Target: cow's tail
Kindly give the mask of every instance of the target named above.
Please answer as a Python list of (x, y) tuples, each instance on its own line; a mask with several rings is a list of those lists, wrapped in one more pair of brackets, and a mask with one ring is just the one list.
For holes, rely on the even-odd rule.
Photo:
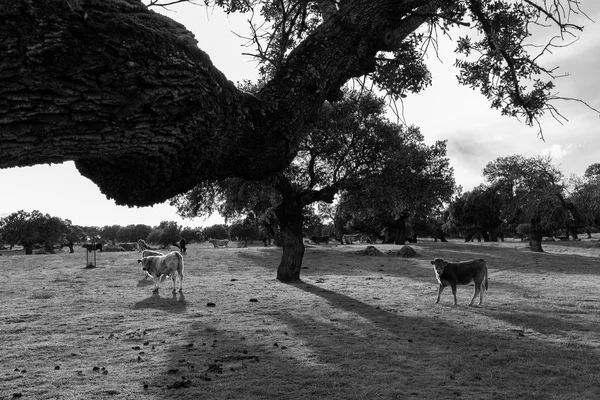
[(180, 279), (183, 279), (183, 269), (184, 271), (183, 257), (181, 253), (177, 252), (175, 252), (178, 259), (178, 271), (177, 271), (180, 276)]
[(484, 259), (480, 259), (477, 261), (482, 261), (485, 266), (485, 289), (487, 292), (488, 288), (488, 275), (487, 264), (485, 260)]
[[(487, 265), (486, 263), (485, 276), (485, 290), (488, 291), (488, 272)], [(485, 264), (485, 260), (481, 260), (484, 262)]]

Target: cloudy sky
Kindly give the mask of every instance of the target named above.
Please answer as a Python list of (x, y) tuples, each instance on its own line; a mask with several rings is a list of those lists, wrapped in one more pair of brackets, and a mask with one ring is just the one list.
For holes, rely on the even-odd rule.
[[(433, 75), (433, 85), (424, 92), (404, 99), (404, 116), (406, 123), (419, 126), (427, 141), (448, 140), (448, 151), (457, 182), (467, 191), (482, 182), (481, 171), (487, 163), (501, 157), (517, 154), (532, 156), (550, 154), (565, 174), (583, 175), (586, 168), (593, 163), (600, 162), (600, 117), (579, 102), (567, 102), (555, 103), (559, 110), (568, 120), (561, 124), (549, 116), (542, 119), (544, 142), (538, 136), (538, 127), (529, 127), (516, 120), (501, 116), (498, 111), (490, 109), (489, 104), (478, 92), (457, 84), (452, 43), (441, 41), (439, 59), (432, 57), (427, 61)], [(223, 221), (218, 215), (207, 219), (182, 220), (176, 213), (174, 208), (164, 204), (152, 207), (132, 208), (117, 206), (103, 195), (92, 182), (80, 176), (71, 162), (58, 165), (44, 165), (0, 170), (0, 217), (22, 209), (26, 211), (39, 210), (44, 213), (70, 220), (76, 225), (124, 225), (141, 223), (154, 226), (165, 220), (178, 222), (184, 226), (206, 226)], [(233, 81), (256, 78), (256, 65), (249, 57), (241, 55), (253, 50), (242, 46), (246, 41), (235, 34), (246, 34), (246, 22), (243, 16), (225, 16), (217, 10), (181, 5), (163, 13), (184, 24), (195, 34), (201, 48), (209, 54), (213, 62)], [(570, 74), (558, 80), (556, 90), (560, 96), (582, 99), (596, 109), (600, 109), (600, 2), (596, 0), (581, 0), (582, 7), (594, 22), (584, 20), (585, 28), (579, 40), (570, 46), (554, 50), (552, 57), (547, 58), (547, 65), (560, 67), (557, 73)]]

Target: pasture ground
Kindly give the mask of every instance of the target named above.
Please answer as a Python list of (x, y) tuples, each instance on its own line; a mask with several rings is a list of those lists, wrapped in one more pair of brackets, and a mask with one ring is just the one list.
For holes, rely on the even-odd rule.
[[(0, 398), (49, 399), (461, 399), (600, 399), (600, 241), (544, 244), (545, 253), (530, 253), (525, 243), (474, 243), (421, 241), (411, 246), (419, 253), (413, 258), (356, 255), (365, 245), (307, 246), (300, 283), (286, 285), (274, 279), (281, 249), (261, 247), (214, 249), (209, 245), (190, 245), (185, 260), (184, 293), (172, 295), (169, 281), (163, 282), (159, 295), (152, 295), (151, 279), (145, 279), (136, 262), (138, 252), (98, 253), (98, 267), (86, 270), (83, 248), (74, 254), (1, 256), (0, 269), (4, 277), (0, 292)], [(489, 289), (482, 307), (467, 307), (474, 286), (458, 287), (459, 306), (452, 306), (451, 290), (445, 289), (440, 305), (435, 305), (437, 286), (430, 260), (440, 257), (450, 260), (485, 258), (489, 267)], [(384, 253), (400, 246), (376, 245)]]

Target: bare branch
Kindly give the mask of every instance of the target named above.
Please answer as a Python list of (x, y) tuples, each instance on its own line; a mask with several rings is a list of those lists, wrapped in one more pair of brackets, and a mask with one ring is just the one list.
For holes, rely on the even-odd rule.
[(165, 8), (165, 9), (169, 7), (170, 6), (181, 3), (189, 3), (195, 5), (200, 6), (200, 4), (193, 0), (148, 0), (148, 7), (153, 7), (153, 6)]

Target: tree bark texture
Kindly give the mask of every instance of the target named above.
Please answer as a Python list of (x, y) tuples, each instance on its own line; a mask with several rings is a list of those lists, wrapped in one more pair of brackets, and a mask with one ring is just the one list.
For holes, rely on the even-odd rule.
[(277, 272), (277, 279), (283, 282), (292, 282), (300, 280), (300, 272), (305, 249), (302, 237), (302, 213), (299, 220), (297, 216), (288, 216), (289, 220), (281, 224), (282, 246), (283, 252)]
[(305, 249), (303, 241), (302, 228), (303, 223), (302, 204), (297, 201), (297, 197), (290, 193), (287, 197), (284, 193), (284, 202), (276, 209), (276, 214), (280, 224), (282, 247), (283, 252), (277, 272), (277, 279), (283, 282), (292, 282), (300, 280), (300, 272)]
[(405, 244), (406, 240), (406, 218), (400, 218), (393, 221), (389, 222), (385, 224), (385, 234), (383, 242), (384, 244), (388, 243), (401, 245)]
[(282, 200), (280, 205), (276, 208), (275, 213), (280, 225), (282, 247), (283, 251), (277, 273), (277, 279), (283, 282), (292, 282), (300, 280), (300, 272), (305, 249), (303, 241), (303, 234), (302, 230), (304, 221), (303, 210), (306, 206), (317, 201), (321, 201), (331, 203), (338, 190), (333, 187), (328, 186), (318, 190), (303, 190), (299, 189), (286, 177), (280, 173), (277, 178), (277, 189), (282, 193)]
[(346, 0), (338, 12), (322, 24), (288, 56), (285, 64), (257, 96), (242, 92), (214, 67), (207, 54), (198, 48), (192, 34), (180, 24), (150, 10), (138, 0), (0, 0), (0, 168), (74, 160), (79, 171), (97, 184), (102, 192), (120, 204), (144, 206), (160, 202), (190, 189), (201, 181), (233, 177), (260, 179), (284, 169), (293, 158), (311, 117), (326, 99), (332, 97), (347, 80), (373, 70), (376, 52), (395, 49), (400, 41), (426, 20), (417, 16), (420, 11), (430, 11), (444, 1), (415, 2), (407, 0)]
[(531, 221), (531, 225), (529, 237), (529, 244), (531, 252), (543, 252), (542, 244), (543, 234), (539, 226), (540, 222), (539, 219), (533, 218)]
[(33, 253), (33, 243), (22, 243), (26, 255), (32, 255)]

